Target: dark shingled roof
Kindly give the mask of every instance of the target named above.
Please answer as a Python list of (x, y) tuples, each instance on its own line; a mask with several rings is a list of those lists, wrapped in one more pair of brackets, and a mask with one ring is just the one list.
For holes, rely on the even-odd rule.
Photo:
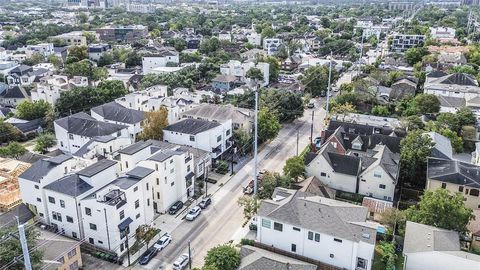
[(438, 83), (447, 84), (465, 85), (472, 86), (477, 86), (476, 82), (475, 84), (475, 79), (470, 75), (463, 73), (455, 73), (447, 76), (441, 81)]
[(115, 102), (111, 102), (92, 108), (91, 110), (101, 116), (105, 119), (112, 121), (123, 123), (131, 124), (135, 124), (141, 122), (144, 118), (145, 115), (144, 112), (127, 108)]
[(17, 221), (16, 217), (18, 217), (20, 223), (22, 224), (27, 222), (30, 220), (35, 216), (29, 208), (23, 203), (20, 204), (14, 207), (9, 211), (0, 215), (0, 226), (1, 228), (5, 228), (16, 227), (17, 225)]
[(44, 125), (45, 121), (41, 118), (37, 119), (31, 120), (30, 121), (23, 123), (12, 123), (12, 125), (25, 134), (37, 130)]
[(127, 128), (127, 126), (110, 123), (98, 121), (89, 115), (85, 113), (81, 112), (76, 114), (59, 119), (54, 122), (65, 129), (70, 133), (78, 135), (92, 138), (98, 136), (110, 135), (123, 129)]
[(358, 174), (360, 165), (360, 159), (359, 157), (344, 155), (339, 154), (331, 152), (324, 152), (324, 155), (327, 160), (330, 164), (335, 172), (341, 173), (349, 175), (355, 176)]
[(19, 86), (14, 86), (7, 89), (3, 92), (0, 95), (1, 97), (6, 98), (18, 98), (16, 99), (28, 98), (29, 96), (29, 94), (23, 87)]
[(242, 258), (241, 263), (238, 270), (316, 270), (317, 266), (312, 264), (295, 259), (252, 246), (242, 246), (240, 253)]
[(182, 151), (176, 150), (168, 150), (166, 151), (161, 151), (150, 157), (148, 160), (159, 161), (157, 162), (162, 162), (167, 159), (175, 155), (180, 155), (186, 152)]
[(429, 179), (461, 185), (468, 186), (466, 187), (480, 188), (480, 167), (469, 163), (462, 162), (457, 160), (453, 160), (436, 158), (428, 158), (427, 165), (427, 179)]
[(138, 183), (141, 179), (137, 178), (129, 177), (127, 177), (123, 176), (125, 177), (120, 177), (113, 181), (111, 184), (115, 185), (124, 190), (125, 190)]
[(120, 150), (119, 153), (131, 155), (136, 153), (150, 146), (158, 146), (159, 148), (166, 149), (172, 149), (176, 147), (176, 145), (166, 142), (159, 141), (155, 140), (148, 140), (146, 141), (140, 141), (127, 147)]
[(42, 159), (32, 164), (32, 166), (22, 173), (19, 177), (20, 178), (32, 181), (39, 183), (42, 178), (52, 169), (63, 162), (72, 158), (71, 156), (64, 155), (60, 155), (55, 157), (46, 159)]
[(193, 119), (188, 118), (168, 126), (164, 128), (164, 130), (169, 131), (178, 132), (186, 134), (190, 134), (195, 135), (213, 128), (220, 126), (220, 124), (216, 122), (206, 121), (207, 120)]
[(45, 189), (50, 190), (67, 195), (74, 197), (80, 195), (93, 188), (93, 187), (83, 180), (82, 180), (78, 174), (71, 174), (64, 177), (46, 186), (45, 185)]
[(112, 160), (104, 159), (103, 159), (79, 171), (78, 174), (83, 176), (90, 177), (91, 177), (114, 165), (118, 163), (117, 162)]

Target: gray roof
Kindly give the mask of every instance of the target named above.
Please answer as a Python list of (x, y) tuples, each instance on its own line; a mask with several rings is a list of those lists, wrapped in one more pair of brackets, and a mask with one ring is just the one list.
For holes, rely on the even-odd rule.
[(115, 185), (124, 190), (125, 190), (138, 183), (138, 182), (142, 179), (136, 178), (125, 176), (121, 177), (120, 177), (113, 181), (111, 184)]
[(462, 107), (466, 105), (466, 101), (465, 98), (453, 97), (446, 96), (440, 95), (441, 96), (437, 96), (437, 97), (440, 102), (440, 106), (443, 107), (451, 107), (455, 108)]
[(242, 246), (240, 253), (242, 258), (241, 263), (238, 270), (316, 270), (317, 266), (312, 264), (295, 259), (275, 253), (266, 250), (251, 246)]
[(434, 157), (449, 159), (452, 159), (453, 155), (453, 151), (450, 139), (436, 132), (427, 132), (429, 133), (424, 133), (429, 136), (435, 144), (431, 154), (433, 158)]
[(140, 166), (138, 166), (126, 173), (129, 176), (133, 178), (142, 179), (151, 174), (155, 170), (147, 168)]
[(19, 86), (14, 86), (8, 88), (0, 94), (1, 97), (6, 98), (14, 98), (18, 99), (29, 98), (29, 94), (28, 93), (23, 87)]
[(184, 151), (174, 150), (167, 150), (165, 151), (160, 151), (155, 154), (149, 158), (148, 159), (148, 160), (159, 161), (157, 162), (162, 162), (171, 157), (175, 155), (180, 155), (185, 153)]
[(195, 135), (202, 132), (209, 130), (216, 127), (220, 126), (220, 124), (216, 122), (209, 121), (197, 119), (192, 119), (188, 118), (168, 126), (164, 128), (164, 131), (169, 131), (178, 132), (186, 134), (190, 134)]
[(101, 116), (105, 119), (112, 121), (129, 124), (135, 124), (141, 122), (145, 116), (144, 112), (127, 108), (115, 102), (111, 102), (92, 108), (91, 110)]
[(84, 193), (88, 191), (93, 188), (92, 186), (80, 178), (79, 174), (71, 174), (59, 179), (49, 184), (44, 187), (45, 189), (50, 190), (70, 196), (75, 197)]
[[(44, 267), (48, 267), (45, 269), (58, 269), (61, 264), (57, 261), (64, 256), (74, 249), (76, 249), (80, 244), (80, 242), (71, 240), (65, 237), (52, 235), (48, 234), (45, 239), (38, 239), (37, 245), (39, 246), (43, 256), (42, 259), (45, 262)], [(44, 232), (41, 233), (44, 234)]]
[(294, 194), (286, 198), (279, 200), (266, 200), (261, 203), (258, 212), (258, 216), (265, 217), (270, 219), (317, 232), (357, 242), (361, 241), (375, 244), (376, 230), (371, 224), (367, 224), (366, 220), (368, 209), (365, 207), (334, 200), (297, 191), (285, 190), (288, 192), (293, 192)]
[(460, 246), (459, 235), (456, 231), (451, 231), (409, 221), (407, 221), (405, 235), (403, 252), (406, 254), (410, 253), (432, 251), (460, 251)]
[(480, 167), (475, 165), (457, 160), (453, 160), (437, 158), (433, 158), (429, 157), (427, 161), (427, 179), (450, 183), (459, 185), (463, 185), (467, 187), (480, 188)]
[(76, 114), (59, 119), (54, 122), (68, 131), (66, 132), (78, 135), (92, 138), (98, 136), (110, 135), (115, 133), (123, 129), (127, 128), (127, 126), (110, 123), (99, 121), (95, 119), (86, 113), (81, 112)]
[(91, 177), (114, 165), (118, 163), (117, 162), (112, 160), (104, 159), (102, 159), (91, 165), (79, 171), (78, 174), (83, 176), (90, 177)]
[(35, 216), (32, 212), (28, 207), (28, 206), (23, 203), (21, 203), (10, 210), (0, 215), (0, 228), (5, 228), (16, 227), (17, 225), (17, 217), (19, 218), (18, 219), (21, 224), (26, 223), (30, 220)]
[(232, 75), (219, 75), (215, 77), (212, 81), (225, 82), (232, 82), (236, 81), (236, 77)]
[(123, 154), (132, 155), (146, 148), (151, 146), (155, 146), (166, 149), (172, 149), (176, 147), (176, 145), (171, 143), (161, 141), (153, 140), (149, 140), (145, 141), (140, 141), (120, 150), (119, 153)]
[(55, 157), (38, 160), (38, 161), (32, 164), (27, 170), (22, 173), (19, 177), (20, 178), (40, 183), (41, 179), (48, 174), (49, 171), (54, 168), (58, 165), (72, 158), (71, 156), (64, 155), (60, 155)]
[(236, 107), (230, 104), (226, 105), (221, 105), (204, 103), (181, 114), (183, 116), (190, 116), (194, 118), (198, 118), (213, 121), (223, 122), (231, 119), (233, 123), (240, 123), (246, 121), (253, 121), (253, 112), (250, 110)]

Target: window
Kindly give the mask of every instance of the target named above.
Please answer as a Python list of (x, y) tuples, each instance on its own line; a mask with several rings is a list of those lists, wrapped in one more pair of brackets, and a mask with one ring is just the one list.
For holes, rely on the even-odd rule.
[(103, 244), (103, 241), (98, 240), (99, 245), (100, 244)]
[(55, 204), (55, 198), (49, 196), (48, 199), (49, 202)]
[(128, 162), (126, 160), (125, 164), (125, 168), (128, 168)]
[(315, 233), (315, 242), (320, 242), (320, 234), (319, 233)]
[(227, 130), (226, 132), (226, 136), (229, 136), (230, 134), (230, 130)]
[(136, 219), (140, 218), (140, 214), (139, 212), (136, 216)]
[(39, 189), (39, 186), (38, 185), (34, 185), (35, 189)]
[(156, 178), (156, 184), (159, 185), (159, 178)]
[(374, 177), (381, 178), (382, 177), (381, 173), (377, 172), (374, 172)]
[(170, 171), (170, 173), (174, 173), (174, 169), (173, 167)]
[(37, 198), (39, 197), (36, 198), (37, 202), (41, 202), (41, 198)]
[(442, 183), (441, 187), (442, 189), (446, 189), (446, 183)]
[(380, 184), (379, 187), (381, 189), (385, 189), (386, 187), (386, 185), (382, 184)]
[(300, 232), (302, 230), (300, 228), (294, 227), (293, 226), (293, 230), (296, 231)]
[(85, 214), (89, 216), (91, 216), (91, 209), (89, 208), (85, 208)]
[(220, 142), (222, 140), (222, 136), (220, 134), (217, 138), (217, 142)]
[(187, 172), (190, 172), (191, 168), (190, 165), (187, 165)]
[(60, 202), (60, 206), (63, 208), (65, 208), (65, 202), (63, 200), (59, 200)]
[(158, 171), (159, 169), (158, 163), (156, 163), (155, 166), (155, 170)]
[(124, 246), (123, 242), (120, 246), (120, 251), (123, 251), (124, 250)]
[(135, 209), (139, 208), (139, 200), (136, 200), (135, 203)]
[(169, 163), (172, 164), (173, 163), (173, 159), (170, 159)]
[(471, 189), (470, 191), (470, 195), (473, 196), (474, 196), (478, 197), (479, 195), (479, 190), (477, 189)]
[(77, 248), (74, 249), (69, 252), (68, 253), (68, 258), (70, 259), (77, 254), (76, 249)]
[(77, 233), (76, 232), (72, 232), (72, 237), (74, 238), (78, 238)]
[(171, 182), (171, 186), (174, 186), (175, 182)]
[(283, 231), (283, 224), (275, 222), (274, 223), (274, 230), (281, 231)]
[(69, 139), (72, 140), (74, 139), (73, 134), (69, 134)]
[(193, 142), (195, 141), (195, 136), (194, 135), (190, 135), (189, 140)]
[(309, 231), (308, 234), (308, 240), (313, 240), (314, 234), (313, 232)]
[(464, 188), (463, 186), (459, 186), (459, 190), (458, 188), (459, 192), (463, 192)]
[(56, 261), (60, 262), (59, 263), (63, 264), (65, 261), (64, 257), (62, 257)]
[(138, 186), (134, 187), (134, 191), (133, 189), (134, 192), (138, 191)]
[(125, 215), (124, 214), (124, 210), (121, 210), (119, 214), (120, 220), (124, 219)]
[(62, 217), (60, 213), (53, 211), (52, 212), (52, 216), (54, 220), (56, 220), (60, 222), (62, 222)]
[(296, 245), (295, 244), (291, 244), (291, 250), (292, 252), (296, 252)]
[(266, 228), (271, 229), (271, 221), (266, 219), (262, 219), (262, 227)]
[(320, 174), (321, 177), (326, 177), (326, 173), (322, 172)]
[(366, 269), (367, 269), (367, 260), (362, 258), (357, 258), (357, 264), (356, 269), (360, 269), (358, 270), (363, 269), (361, 270)]
[(150, 199), (147, 199), (147, 206), (150, 206)]
[(95, 243), (93, 238), (89, 238), (89, 242), (90, 244), (94, 244)]
[(157, 199), (160, 199), (160, 194), (161, 193), (157, 192)]
[(91, 230), (97, 230), (97, 228), (96, 224), (90, 223), (89, 226)]
[(334, 241), (341, 243), (342, 243), (342, 240), (337, 238), (334, 238)]
[(334, 254), (330, 254), (330, 258), (334, 258)]
[(149, 190), (149, 183), (146, 183), (146, 190)]
[(66, 216), (66, 218), (67, 222), (72, 223), (73, 223), (73, 218), (69, 216)]

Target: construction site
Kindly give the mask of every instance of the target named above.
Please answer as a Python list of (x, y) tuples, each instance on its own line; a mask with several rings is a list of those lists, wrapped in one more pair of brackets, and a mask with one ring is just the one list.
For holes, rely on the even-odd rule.
[(29, 165), (31, 164), (8, 158), (0, 158), (0, 212), (6, 212), (13, 208), (21, 203), (20, 193), (18, 181), (18, 176), (31, 166)]

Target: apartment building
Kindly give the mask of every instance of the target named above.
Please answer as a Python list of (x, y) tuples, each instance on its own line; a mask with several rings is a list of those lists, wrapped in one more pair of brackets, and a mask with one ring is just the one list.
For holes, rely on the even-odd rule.
[(127, 126), (128, 128), (129, 137), (134, 141), (138, 135), (143, 130), (142, 123), (145, 118), (145, 112), (128, 108), (127, 108), (115, 102), (110, 102), (105, 104), (95, 107), (91, 109), (91, 116), (97, 120), (100, 121), (114, 124)]
[(55, 105), (56, 101), (60, 98), (61, 92), (70, 90), (75, 87), (84, 87), (88, 86), (88, 77), (76, 76), (72, 78), (68, 78), (68, 76), (60, 75), (48, 75), (40, 78), (34, 89), (31, 90), (31, 97), (32, 101), (37, 101), (42, 100), (51, 104), (51, 105)]
[(179, 54), (174, 48), (168, 47), (163, 47), (142, 57), (142, 71), (144, 75), (151, 73), (154, 73), (155, 69), (161, 67), (166, 67), (169, 65), (179, 65), (180, 61), (179, 58)]
[(60, 34), (60, 35), (50, 37), (50, 40), (60, 40), (64, 42), (67, 46), (86, 46), (87, 44), (87, 40), (85, 36), (83, 31), (72, 31), (72, 32)]
[(262, 86), (267, 86), (269, 83), (269, 63), (259, 62), (257, 63), (250, 61), (242, 63), (242, 62), (235, 60), (230, 60), (229, 62), (220, 66), (220, 74), (228, 76), (235, 76), (238, 82), (247, 82), (250, 80), (246, 76), (247, 72), (252, 68), (256, 68), (260, 70), (263, 76), (263, 80), (261, 83)]
[(116, 99), (115, 102), (127, 108), (138, 110), (146, 111), (144, 105), (149, 99), (154, 98), (167, 97), (167, 86), (163, 85), (156, 85), (146, 89), (142, 91), (137, 91)]
[(129, 26), (109, 26), (97, 29), (96, 32), (98, 34), (99, 38), (102, 42), (120, 42), (133, 43), (138, 40), (146, 38), (148, 34), (148, 27), (141, 25), (133, 25)]
[(394, 35), (392, 44), (390, 48), (390, 50), (394, 52), (403, 53), (407, 51), (408, 49), (413, 48), (419, 46), (423, 44), (425, 40), (425, 36), (423, 35), (414, 35), (400, 34), (396, 34), (398, 35)]
[(107, 52), (111, 49), (111, 45), (107, 44), (92, 44), (88, 46), (88, 59), (93, 61), (97, 61)]

